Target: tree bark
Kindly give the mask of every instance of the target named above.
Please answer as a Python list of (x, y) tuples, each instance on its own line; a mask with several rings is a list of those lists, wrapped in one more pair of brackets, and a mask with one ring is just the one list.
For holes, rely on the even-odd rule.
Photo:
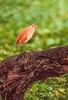
[(0, 98), (1, 96), (2, 100), (5, 100), (6, 97), (6, 100), (24, 100), (24, 94), (27, 89), (29, 86), (30, 85), (34, 82), (35, 82), (39, 80), (45, 79), (49, 77), (54, 77), (62, 75), (66, 73), (68, 73), (68, 46), (64, 46), (66, 47), (60, 47), (48, 50), (43, 51), (27, 52), (22, 53), (18, 55), (11, 56), (0, 62)]

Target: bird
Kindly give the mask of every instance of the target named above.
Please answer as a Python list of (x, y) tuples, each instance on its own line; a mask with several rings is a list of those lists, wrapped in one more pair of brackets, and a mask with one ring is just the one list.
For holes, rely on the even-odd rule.
[(25, 28), (21, 31), (17, 37), (15, 44), (17, 45), (22, 44), (23, 45), (31, 39), (35, 31), (35, 28), (39, 26), (38, 24), (33, 24)]

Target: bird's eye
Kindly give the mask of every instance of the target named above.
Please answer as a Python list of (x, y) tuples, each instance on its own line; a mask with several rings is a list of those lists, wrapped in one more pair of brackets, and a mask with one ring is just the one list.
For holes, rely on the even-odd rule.
[(35, 27), (35, 25), (32, 25), (32, 27)]

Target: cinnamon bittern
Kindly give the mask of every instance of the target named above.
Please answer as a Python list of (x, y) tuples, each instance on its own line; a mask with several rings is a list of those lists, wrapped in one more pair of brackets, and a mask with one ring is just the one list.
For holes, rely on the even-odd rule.
[(31, 39), (35, 31), (35, 28), (39, 26), (37, 24), (33, 24), (23, 29), (19, 34), (17, 38), (15, 43), (16, 45), (21, 44), (23, 45), (24, 44)]

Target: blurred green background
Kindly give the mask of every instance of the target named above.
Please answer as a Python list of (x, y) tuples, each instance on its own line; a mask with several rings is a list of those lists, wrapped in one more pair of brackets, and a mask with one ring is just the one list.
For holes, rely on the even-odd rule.
[[(12, 55), (21, 53), (22, 51), (22, 46), (16, 46), (15, 43), (17, 36), (19, 33), (23, 28), (28, 26), (32, 24), (39, 24), (39, 27), (37, 28), (33, 38), (25, 45), (26, 51), (30, 52), (33, 51), (43, 50), (53, 48), (60, 46), (63, 46), (68, 45), (68, 0), (25, 0), (0, 0), (0, 60), (2, 60), (7, 57)], [(68, 76), (67, 74), (61, 77), (60, 76), (60, 80), (53, 78), (49, 78), (45, 81), (41, 82), (41, 81), (38, 82), (33, 84), (30, 88), (30, 90), (29, 88), (26, 94), (25, 92), (25, 100), (68, 100), (68, 83), (67, 85), (68, 80)]]

